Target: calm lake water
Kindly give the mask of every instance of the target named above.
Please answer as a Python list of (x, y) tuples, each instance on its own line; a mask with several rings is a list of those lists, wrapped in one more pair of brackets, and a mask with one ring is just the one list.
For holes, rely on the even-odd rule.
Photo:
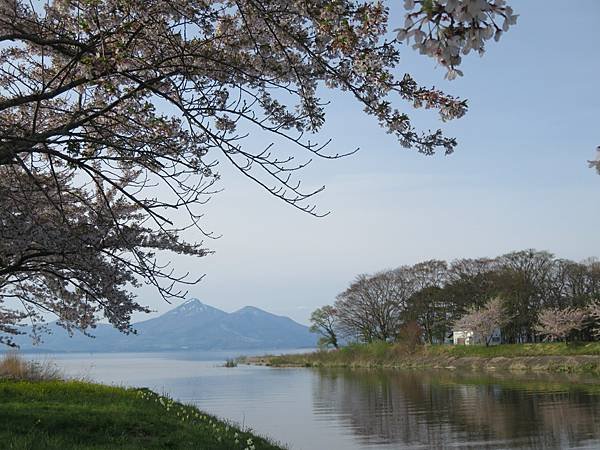
[(201, 408), (218, 416), (229, 419), (286, 444), (293, 450), (415, 449), (456, 448), (482, 449), (547, 448), (581, 448), (600, 449), (600, 380), (556, 375), (527, 374), (504, 376), (472, 373), (462, 374), (446, 371), (326, 370), (306, 369), (282, 369), (248, 366), (233, 368), (219, 367), (230, 353), (110, 354), (29, 355), (36, 359), (51, 358), (69, 375), (86, 377), (99, 382), (131, 386), (145, 386)]

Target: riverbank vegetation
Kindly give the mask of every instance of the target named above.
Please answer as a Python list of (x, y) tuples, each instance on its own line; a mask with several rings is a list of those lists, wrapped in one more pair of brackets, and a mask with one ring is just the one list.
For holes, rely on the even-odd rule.
[(238, 364), (239, 358), (227, 358), (223, 366), (227, 368), (234, 368), (238, 366)]
[(369, 275), (361, 274), (338, 296), (333, 304), (318, 309), (311, 315), (312, 330), (321, 335), (320, 345), (336, 347), (343, 341), (360, 343), (414, 341), (415, 345), (424, 342), (430, 344), (445, 343), (452, 339), (453, 330), (464, 332), (463, 339), (470, 340), (469, 331), (480, 343), (491, 344), (493, 335), (506, 344), (551, 341), (597, 341), (600, 335), (600, 262), (594, 259), (578, 262), (558, 258), (549, 252), (530, 249), (509, 253), (495, 258), (459, 259), (450, 263), (440, 260), (431, 260)]
[(128, 389), (91, 383), (78, 380), (65, 381), (58, 378), (58, 371), (40, 372), (41, 366), (24, 361), (15, 355), (9, 355), (0, 362), (0, 441), (3, 449), (103, 449), (108, 448), (131, 449), (145, 449), (276, 450), (282, 447), (237, 426), (219, 419), (192, 406), (183, 404), (145, 389)]
[(499, 370), (503, 369), (514, 370), (531, 370), (556, 372), (591, 373), (600, 375), (600, 342), (578, 343), (559, 343), (505, 344), (496, 346), (474, 345), (470, 346), (460, 345), (424, 345), (412, 347), (403, 343), (391, 343), (379, 341), (366, 344), (352, 344), (336, 350), (322, 350), (311, 353), (247, 358), (246, 363), (261, 364), (278, 367), (337, 367), (360, 368), (427, 368)]
[(49, 380), (59, 380), (65, 378), (57, 366), (48, 361), (43, 362), (26, 360), (22, 358), (15, 352), (10, 352), (0, 358), (0, 380), (5, 379), (34, 381)]

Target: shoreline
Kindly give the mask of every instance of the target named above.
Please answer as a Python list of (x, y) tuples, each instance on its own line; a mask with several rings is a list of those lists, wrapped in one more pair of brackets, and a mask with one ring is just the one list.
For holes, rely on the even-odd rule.
[[(595, 342), (592, 347), (578, 347), (558, 346), (554, 344), (513, 344), (505, 348), (499, 347), (464, 348), (435, 346), (424, 346), (411, 351), (397, 344), (376, 343), (350, 346), (339, 350), (320, 351), (313, 353), (275, 356), (270, 355), (247, 357), (240, 361), (243, 364), (274, 367), (341, 368), (422, 369), (463, 370), (493, 372), (497, 371), (512, 372), (584, 373), (600, 377), (600, 347)], [(544, 352), (557, 353), (562, 352), (571, 354), (544, 354)]]
[(304, 361), (300, 362), (278, 362), (279, 357), (261, 356), (249, 357), (242, 361), (242, 364), (283, 368), (365, 368), (404, 369), (437, 369), (456, 370), (460, 369), (484, 371), (526, 371), (562, 373), (590, 373), (600, 376), (600, 357), (588, 355), (580, 356), (540, 356), (510, 357), (460, 357), (436, 358), (419, 357), (415, 358), (407, 358), (401, 361), (382, 363), (364, 362), (358, 361), (350, 363), (333, 362), (329, 363)]

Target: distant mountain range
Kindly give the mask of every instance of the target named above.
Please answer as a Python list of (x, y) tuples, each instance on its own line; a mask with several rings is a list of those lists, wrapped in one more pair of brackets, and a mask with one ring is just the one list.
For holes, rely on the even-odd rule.
[(22, 351), (67, 352), (129, 352), (152, 351), (203, 350), (273, 349), (315, 347), (317, 338), (307, 327), (298, 323), (287, 317), (275, 315), (254, 307), (247, 306), (233, 313), (229, 313), (205, 304), (197, 299), (191, 299), (158, 317), (133, 324), (138, 334), (125, 335), (106, 324), (100, 324), (92, 332), (95, 338), (88, 337), (77, 331), (71, 338), (66, 331), (55, 323), (49, 325), (51, 333), (43, 336), (41, 344), (33, 346), (30, 339), (24, 335), (18, 337), (17, 341)]

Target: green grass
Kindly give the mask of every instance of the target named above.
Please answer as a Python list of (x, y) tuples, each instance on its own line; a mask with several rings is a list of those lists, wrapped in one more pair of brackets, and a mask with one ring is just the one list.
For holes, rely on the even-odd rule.
[(145, 389), (127, 389), (76, 381), (20, 381), (4, 379), (0, 381), (0, 448), (7, 449), (206, 449), (214, 450), (255, 449), (279, 449), (283, 448), (251, 433), (209, 415), (192, 406), (182, 404)]
[(311, 367), (316, 366), (361, 367), (374, 367), (392, 365), (396, 362), (405, 358), (411, 354), (403, 344), (391, 344), (383, 342), (375, 342), (368, 344), (352, 344), (342, 347), (337, 350), (327, 351), (321, 350), (314, 353), (273, 356), (268, 359), (270, 364), (276, 366), (283, 366), (290, 365)]
[(426, 347), (426, 351), (429, 355), (433, 355), (461, 357), (511, 357), (534, 356), (566, 356), (589, 355), (600, 355), (600, 342), (592, 342), (570, 343), (559, 342), (557, 343), (513, 344), (505, 344), (487, 347), (482, 345), (439, 345)]
[[(441, 359), (473, 357), (478, 358), (504, 357), (509, 358), (524, 357), (565, 356), (563, 357), (589, 355), (600, 356), (600, 342), (570, 344), (562, 343), (506, 344), (494, 346), (436, 345), (426, 345), (410, 348), (401, 343), (393, 344), (381, 342), (366, 344), (353, 344), (342, 348), (336, 351), (321, 351), (305, 354), (274, 356), (268, 358), (268, 364), (276, 366), (335, 367), (386, 367), (420, 365), (427, 365), (427, 361), (434, 362)], [(590, 371), (598, 370), (598, 364), (594, 364)], [(581, 369), (585, 372), (585, 367), (581, 364)]]

